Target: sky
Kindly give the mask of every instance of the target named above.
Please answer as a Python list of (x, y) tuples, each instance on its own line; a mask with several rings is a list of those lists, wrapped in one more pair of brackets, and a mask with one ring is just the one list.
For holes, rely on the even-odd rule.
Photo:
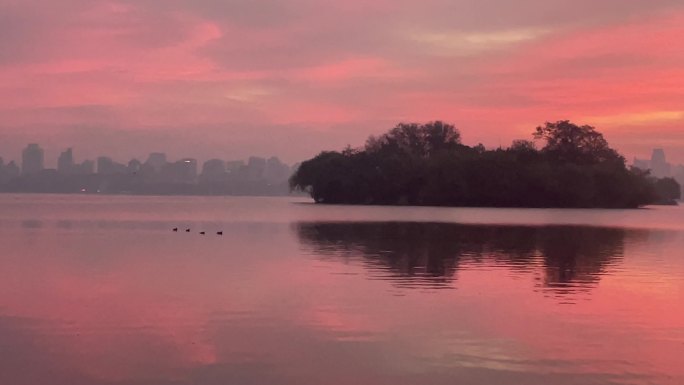
[(321, 151), (363, 145), (367, 136), (384, 132), (400, 122), (425, 122), (439, 119), (453, 124), (462, 132), (464, 144), (507, 147), (513, 139), (529, 139), (534, 128), (546, 121), (566, 119), (595, 126), (626, 157), (649, 157), (652, 147), (664, 147), (671, 162), (684, 163), (684, 4), (681, 0), (412, 0), (50, 0), (0, 0), (0, 157), (18, 159), (22, 146), (37, 141), (45, 148), (48, 166), (64, 148), (73, 146), (77, 160), (106, 154), (122, 161), (154, 151), (166, 151), (170, 157), (241, 159), (250, 155), (277, 156), (289, 163), (305, 160)]

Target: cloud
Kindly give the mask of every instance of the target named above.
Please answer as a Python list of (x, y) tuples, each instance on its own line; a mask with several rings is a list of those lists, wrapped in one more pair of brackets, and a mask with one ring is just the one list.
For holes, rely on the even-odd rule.
[(648, 112), (620, 114), (618, 115), (598, 116), (588, 117), (586, 120), (596, 124), (602, 125), (603, 124), (615, 126), (616, 125), (648, 125), (673, 122), (680, 122), (684, 125), (684, 111), (646, 111)]
[(549, 33), (549, 31), (544, 29), (518, 29), (514, 30), (469, 33), (465, 32), (418, 32), (410, 34), (408, 38), (410, 40), (424, 46), (429, 53), (448, 56), (450, 55), (463, 56), (478, 55), (492, 50), (503, 49), (519, 44), (535, 40), (540, 38)]
[[(527, 134), (532, 126), (555, 118), (597, 119), (601, 129), (616, 130), (628, 119), (643, 120), (643, 114), (681, 110), (682, 103), (684, 6), (680, 1), (578, 0), (501, 2), (493, 0), (360, 1), (268, 0), (63, 0), (56, 2), (0, 0), (0, 131), (49, 132), (63, 144), (74, 138), (70, 127), (99, 127), (92, 130), (116, 129), (123, 144), (136, 133), (168, 131), (170, 136), (182, 127), (192, 127), (216, 139), (206, 145), (205, 152), (217, 152), (216, 143), (229, 146), (232, 138), (246, 134), (238, 127), (261, 127), (264, 135), (296, 124), (299, 133), (328, 131), (323, 142), (310, 142), (313, 148), (333, 148), (362, 143), (364, 137), (387, 129), (399, 120), (446, 119), (459, 125), (466, 139), (496, 145)], [(678, 130), (674, 121), (652, 120), (652, 128)], [(264, 141), (248, 135), (252, 142), (242, 146), (257, 152)], [(617, 137), (616, 147), (632, 148), (626, 138)], [(313, 151), (289, 152), (294, 159), (307, 156)], [(168, 138), (173, 148), (180, 148), (185, 142)], [(130, 152), (123, 145), (118, 155), (127, 157)], [(676, 133), (662, 137), (672, 144)], [(11, 150), (0, 144), (0, 153)]]

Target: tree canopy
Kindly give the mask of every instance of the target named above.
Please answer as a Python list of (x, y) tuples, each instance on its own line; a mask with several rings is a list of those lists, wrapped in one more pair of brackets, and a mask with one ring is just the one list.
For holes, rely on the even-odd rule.
[(424, 124), (401, 123), (382, 135), (369, 138), (364, 148), (358, 149), (349, 148), (340, 152), (324, 152), (303, 163), (290, 180), (292, 190), (307, 191), (318, 203), (375, 204), (392, 205), (401, 204), (451, 206), (534, 207), (612, 207), (616, 208), (637, 207), (662, 201), (665, 197), (678, 196), (679, 186), (673, 181), (660, 182), (642, 170), (626, 168), (624, 157), (609, 146), (603, 135), (590, 126), (579, 126), (567, 121), (548, 123), (537, 128), (532, 137), (545, 143), (539, 150), (533, 141), (523, 140), (515, 141), (510, 148), (487, 150), (481, 145), (470, 147), (462, 144), (460, 132), (452, 125), (436, 121)]
[(541, 139), (547, 142), (542, 151), (559, 161), (563, 162), (582, 163), (589, 164), (609, 161), (622, 162), (624, 165), (625, 159), (610, 147), (602, 134), (597, 131), (594, 127), (586, 125), (579, 126), (567, 120), (555, 122), (554, 123), (548, 122), (545, 125), (537, 127), (533, 135), (535, 139)]
[(436, 121), (421, 125), (414, 123), (401, 123), (386, 133), (377, 138), (372, 136), (367, 141), (365, 149), (369, 152), (401, 152), (407, 155), (422, 158), (428, 158), (442, 152), (452, 151), (459, 147), (461, 143), (461, 139), (460, 132), (452, 125), (446, 124), (440, 121)]

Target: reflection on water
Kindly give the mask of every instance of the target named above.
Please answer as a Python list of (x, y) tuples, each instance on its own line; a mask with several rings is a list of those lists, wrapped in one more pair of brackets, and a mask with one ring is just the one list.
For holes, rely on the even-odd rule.
[(297, 233), (304, 244), (310, 245), (314, 255), (321, 259), (340, 258), (347, 260), (358, 260), (376, 277), (385, 277), (402, 287), (452, 288), (458, 269), (466, 265), (468, 269), (490, 266), (504, 266), (512, 270), (525, 272), (539, 270), (542, 274), (540, 285), (561, 295), (590, 289), (610, 267), (618, 264), (623, 257), (625, 238), (645, 237), (645, 231), (604, 228), (560, 226), (536, 227), (464, 225), (443, 223), (403, 223), (399, 222), (377, 223), (305, 223), (296, 224)]
[[(684, 381), (681, 354), (684, 348), (684, 234), (673, 219), (679, 211), (662, 211), (668, 231), (642, 225), (643, 211), (622, 214), (617, 227), (613, 211), (532, 211), (533, 222), (521, 226), (520, 211), (419, 208), (379, 208), (295, 205), (281, 199), (168, 198), (0, 196), (0, 384), (18, 385), (161, 385), (218, 384), (377, 385), (450, 384), (601, 385), (634, 384), (681, 385)], [(612, 222), (613, 228), (559, 225), (570, 223), (590, 223), (596, 219)], [(462, 213), (471, 223), (482, 217), (508, 225), (456, 223)], [(656, 223), (660, 211), (647, 212), (650, 223)], [(192, 228), (190, 233), (170, 231), (173, 227)], [(198, 234), (224, 230), (224, 236)]]

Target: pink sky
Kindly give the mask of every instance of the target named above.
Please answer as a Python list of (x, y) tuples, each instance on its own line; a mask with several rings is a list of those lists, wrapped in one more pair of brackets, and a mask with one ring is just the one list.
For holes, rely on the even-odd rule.
[(684, 4), (679, 0), (517, 0), (377, 0), (328, 1), (324, 0), (58, 0), (0, 0), (0, 157), (16, 159), (26, 142), (42, 143), (50, 166), (61, 149), (74, 145), (77, 159), (105, 154), (123, 160), (163, 149), (174, 157), (237, 159), (252, 155), (276, 155), (289, 162), (303, 160), (322, 150), (362, 145), (367, 135), (381, 133), (401, 121), (446, 120), (461, 129), (466, 145), (507, 146), (515, 138), (529, 138), (533, 128), (547, 120), (567, 119), (596, 126), (624, 155), (647, 157), (653, 147), (664, 147), (672, 161), (684, 163), (684, 29)]

